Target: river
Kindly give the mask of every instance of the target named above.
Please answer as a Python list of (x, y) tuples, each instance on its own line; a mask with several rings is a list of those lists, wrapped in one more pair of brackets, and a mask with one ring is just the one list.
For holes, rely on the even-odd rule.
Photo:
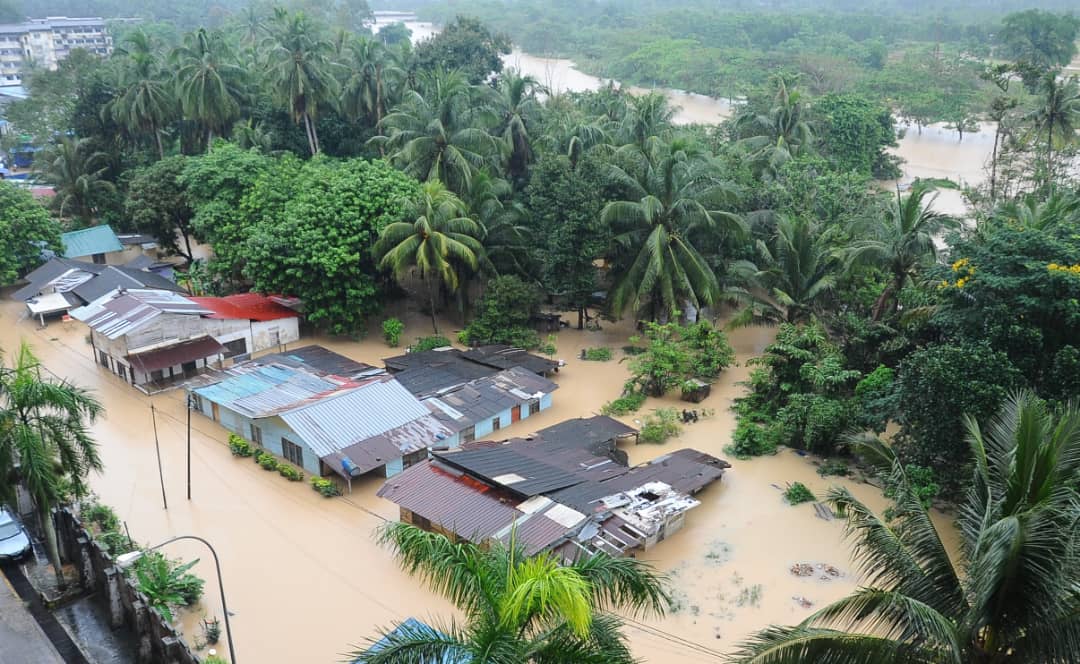
[[(987, 177), (984, 170), (993, 149), (994, 123), (981, 123), (978, 133), (965, 133), (962, 142), (958, 133), (941, 123), (923, 127), (921, 132), (914, 126), (903, 125), (904, 135), (892, 151), (903, 159), (901, 184), (920, 178), (948, 178), (964, 185), (978, 185)], [(555, 92), (597, 90), (609, 81), (577, 70), (573, 60), (537, 56), (515, 49), (503, 57), (504, 64), (532, 76)], [(676, 89), (659, 88), (677, 109), (674, 122), (681, 124), (715, 124), (731, 116), (732, 107), (729, 101)], [(403, 21), (411, 31), (414, 44), (437, 33), (437, 27), (430, 23), (415, 20), (415, 16), (404, 13), (388, 14), (376, 11), (376, 17)], [(941, 190), (933, 206), (939, 211), (957, 215), (965, 215), (968, 208), (960, 192), (953, 190)], [(644, 87), (628, 86), (628, 90), (637, 93), (648, 92)], [(894, 183), (882, 183), (889, 187)]]

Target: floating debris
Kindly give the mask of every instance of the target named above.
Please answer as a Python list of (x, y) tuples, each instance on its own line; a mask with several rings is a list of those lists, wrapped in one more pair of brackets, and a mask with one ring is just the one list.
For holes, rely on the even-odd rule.
[(792, 598), (800, 607), (804, 609), (808, 609), (813, 606), (813, 602), (803, 596), (792, 596)]
[(807, 577), (814, 574), (814, 565), (807, 563), (795, 563), (790, 569), (791, 574), (798, 577)]
[(818, 502), (814, 504), (815, 515), (826, 521), (834, 520), (835, 516), (831, 509), (823, 503)]

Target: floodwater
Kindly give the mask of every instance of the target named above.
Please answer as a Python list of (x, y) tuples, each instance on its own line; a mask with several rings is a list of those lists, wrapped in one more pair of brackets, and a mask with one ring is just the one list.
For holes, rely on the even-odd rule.
[[(962, 140), (957, 132), (940, 123), (924, 127), (920, 133), (915, 126), (902, 125), (907, 131), (892, 151), (904, 159), (900, 183), (908, 183), (917, 178), (948, 178), (964, 186), (981, 184), (986, 178), (985, 168), (992, 150), (995, 127), (994, 123), (982, 122), (978, 133), (965, 133)], [(503, 58), (505, 65), (531, 75), (554, 92), (597, 90), (610, 81), (579, 71), (572, 60), (567, 59), (542, 57), (525, 53), (516, 48)], [(730, 101), (680, 90), (663, 88), (659, 89), (678, 109), (674, 121), (679, 124), (715, 124), (731, 116), (732, 108)], [(965, 215), (969, 208), (958, 190), (941, 190), (934, 204), (936, 211), (957, 215)], [(438, 33), (438, 28), (429, 22), (405, 21), (411, 30), (414, 43)], [(644, 88), (629, 86), (628, 90), (635, 93), (649, 92)], [(882, 183), (892, 188), (896, 182)]]
[[(342, 652), (408, 615), (441, 622), (455, 615), (452, 606), (400, 571), (389, 553), (372, 542), (373, 528), (397, 515), (396, 506), (373, 495), (381, 483), (374, 478), (355, 483), (351, 496), (323, 500), (304, 483), (291, 483), (245, 459), (232, 458), (225, 444), (227, 432), (202, 416), (193, 417), (191, 444), (192, 501), (185, 499), (185, 414), (182, 392), (146, 397), (93, 363), (82, 324), (55, 322), (40, 330), (5, 293), (0, 345), (9, 355), (23, 339), (31, 344), (49, 371), (93, 390), (108, 412), (93, 428), (107, 470), (90, 481), (103, 500), (115, 508), (137, 540), (152, 545), (178, 534), (195, 534), (210, 540), (220, 555), (237, 653), (242, 660), (275, 663), (340, 661)], [(833, 481), (819, 478), (809, 460), (789, 451), (773, 456), (734, 464), (721, 481), (698, 495), (703, 504), (688, 515), (686, 528), (642, 556), (670, 576), (678, 610), (663, 618), (648, 618), (626, 629), (635, 654), (647, 662), (713, 661), (750, 633), (769, 624), (797, 622), (825, 603), (854, 590), (857, 584), (841, 522), (820, 520), (809, 505), (790, 507), (783, 503), (779, 486), (801, 480), (820, 496)], [(633, 332), (626, 322), (596, 331), (564, 330), (558, 334), (557, 357), (569, 362), (558, 377), (553, 408), (514, 425), (505, 435), (522, 435), (564, 419), (595, 414), (603, 403), (617, 396), (628, 373), (621, 349)], [(730, 406), (748, 372), (745, 361), (759, 354), (775, 333), (770, 328), (746, 328), (731, 334), (739, 365), (725, 372), (702, 407), (714, 413), (663, 446), (639, 445), (627, 449), (634, 464), (686, 445), (722, 457), (734, 426)], [(182, 621), (190, 644), (198, 638), (201, 614), (222, 617), (210, 552), (193, 543), (181, 541), (165, 549), (171, 556), (202, 559), (196, 570), (208, 583), (201, 611), (188, 612)], [(374, 326), (365, 341), (308, 339), (372, 365), (397, 351), (386, 347)], [(406, 321), (405, 341), (431, 333), (428, 319), (410, 301), (396, 303), (386, 312)], [(155, 405), (168, 510), (163, 508), (149, 404)], [(611, 346), (617, 359), (604, 363), (577, 361), (582, 347)], [(845, 479), (842, 483), (877, 509), (885, 506), (880, 491)], [(794, 577), (789, 570), (796, 564), (824, 565), (808, 578)], [(649, 400), (639, 417), (663, 402)], [(444, 334), (456, 331), (455, 322), (446, 320)], [(226, 654), (223, 635), (218, 654)]]

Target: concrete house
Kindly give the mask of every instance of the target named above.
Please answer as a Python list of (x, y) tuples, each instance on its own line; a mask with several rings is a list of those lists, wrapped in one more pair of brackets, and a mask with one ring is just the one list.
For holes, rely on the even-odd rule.
[[(296, 315), (291, 312), (267, 310), (262, 313), (243, 311), (232, 316), (171, 291), (121, 288), (109, 292), (87, 305), (71, 311), (71, 316), (91, 327), (90, 341), (96, 361), (133, 385), (147, 391), (166, 389), (181, 380), (191, 378), (213, 364), (234, 356), (266, 349), (298, 338)], [(257, 328), (266, 334), (256, 334), (256, 324), (265, 326)], [(278, 330), (276, 338), (269, 331), (272, 327)], [(266, 346), (255, 342), (259, 339), (266, 341)], [(279, 318), (287, 312), (291, 319)], [(260, 315), (271, 320), (257, 320)]]
[(225, 321), (247, 321), (247, 329), (236, 329), (216, 335), (216, 339), (225, 347), (225, 358), (243, 359), (254, 352), (276, 348), (299, 340), (299, 319), (296, 312), (283, 306), (266, 296), (255, 293), (244, 293), (221, 297), (189, 297), (192, 301), (212, 311), (206, 318)]

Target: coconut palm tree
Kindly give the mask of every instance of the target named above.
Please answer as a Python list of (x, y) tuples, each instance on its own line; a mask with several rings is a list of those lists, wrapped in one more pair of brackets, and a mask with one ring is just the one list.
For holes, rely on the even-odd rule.
[(998, 208), (993, 214), (996, 218), (1021, 228), (1032, 230), (1048, 230), (1064, 224), (1080, 224), (1080, 195), (1056, 191), (1047, 197), (1029, 196), (1021, 200), (1009, 201)]
[(185, 116), (205, 128), (207, 151), (211, 146), (215, 134), (223, 134), (239, 114), (243, 69), (233, 63), (228, 43), (219, 32), (207, 32), (203, 27), (185, 36), (183, 45), (173, 51), (171, 58), (176, 70), (177, 93)]
[(465, 661), (475, 664), (565, 662), (630, 663), (635, 661), (620, 632), (623, 620), (609, 611), (618, 610), (632, 614), (663, 614), (669, 602), (662, 588), (664, 579), (646, 563), (633, 558), (615, 558), (602, 554), (563, 565), (550, 552), (528, 557), (518, 547), (496, 543), (486, 548), (469, 543), (452, 543), (446, 538), (397, 521), (382, 529), (378, 538), (393, 549), (403, 568), (452, 601), (463, 613), (465, 625), (449, 623), (436, 629), (424, 626), (399, 627), (379, 648), (361, 649), (349, 656), (362, 664), (412, 664), (418, 662)]
[(1067, 78), (1060, 76), (1058, 71), (1048, 71), (1039, 79), (1035, 107), (1027, 116), (1035, 136), (1045, 136), (1046, 152), (1044, 182), (1050, 185), (1054, 180), (1054, 150), (1075, 142), (1080, 124), (1080, 80), (1075, 75)]
[(115, 185), (104, 178), (108, 168), (106, 164), (107, 154), (93, 150), (89, 139), (64, 137), (42, 152), (42, 177), (57, 193), (51, 202), (61, 217), (73, 216), (86, 225), (91, 224), (96, 208), (96, 202), (100, 196), (115, 192)]
[(476, 112), (472, 105), (476, 92), (460, 72), (437, 70), (418, 74), (419, 90), (408, 90), (398, 107), (383, 119), (379, 129), (384, 133), (371, 139), (371, 143), (389, 154), (390, 161), (410, 175), (422, 180), (439, 180), (456, 193), (464, 196), (468, 191), (473, 173), (498, 152), (499, 146), (487, 131), (470, 123)]
[(626, 144), (635, 145), (644, 150), (649, 139), (666, 139), (671, 133), (675, 111), (669, 104), (666, 96), (657, 92), (636, 96), (629, 96), (620, 123), (621, 135)]
[(532, 231), (526, 223), (528, 212), (520, 202), (513, 200), (513, 187), (504, 179), (493, 177), (482, 170), (472, 176), (470, 189), (466, 202), (470, 215), (482, 225), (484, 252), (481, 265), (482, 269), (490, 274), (515, 273), (527, 278), (534, 273), (529, 267), (528, 261), (529, 255), (528, 246)]
[(271, 36), (263, 42), (269, 63), (269, 82), (280, 103), (285, 104), (294, 122), (303, 122), (310, 151), (313, 155), (321, 151), (315, 121), (320, 105), (333, 105), (339, 96), (338, 83), (333, 74), (330, 56), (333, 46), (322, 37), (316, 26), (301, 12), (290, 14), (284, 9), (276, 8)]
[(15, 482), (20, 482), (34, 500), (44, 530), (49, 557), (53, 565), (59, 587), (65, 587), (51, 510), (70, 494), (80, 496), (87, 494), (85, 479), (89, 471), (102, 471), (102, 466), (96, 444), (87, 428), (103, 411), (101, 404), (85, 390), (68, 383), (43, 379), (41, 365), (28, 345), (23, 343), (12, 367), (0, 367), (0, 479), (0, 499), (13, 500)]
[(900, 292), (906, 284), (917, 276), (920, 270), (934, 263), (939, 255), (934, 238), (947, 229), (956, 227), (958, 221), (947, 215), (932, 210), (937, 194), (926, 198), (939, 183), (929, 181), (920, 181), (915, 183), (907, 196), (902, 196), (899, 190), (883, 215), (870, 218), (857, 232), (857, 238), (847, 247), (846, 256), (849, 263), (862, 262), (879, 267), (889, 275), (890, 281), (875, 303), (872, 315), (875, 322), (880, 319), (890, 304), (893, 311), (897, 309)]
[(513, 181), (517, 181), (524, 177), (533, 154), (528, 127), (539, 113), (541, 108), (537, 95), (546, 91), (534, 77), (527, 75), (522, 75), (512, 68), (501, 73), (490, 97), (490, 109), (498, 119), (497, 134), (501, 136), (507, 147), (506, 176)]
[(397, 89), (404, 83), (405, 73), (399, 66), (392, 52), (380, 41), (364, 37), (358, 37), (351, 44), (348, 50), (350, 58), (347, 62), (348, 75), (341, 88), (341, 108), (346, 117), (355, 122), (363, 118), (376, 127), (381, 123), (390, 100), (390, 88)]
[(152, 136), (156, 146), (159, 159), (165, 157), (161, 135), (163, 129), (175, 115), (176, 103), (165, 74), (160, 68), (155, 47), (150, 37), (139, 28), (125, 38), (124, 44), (114, 52), (122, 59), (119, 78), (121, 93), (104, 108), (102, 112), (110, 114), (116, 122), (132, 133)]
[(747, 281), (748, 289), (743, 297), (751, 303), (729, 323), (734, 327), (758, 323), (797, 323), (808, 320), (835, 286), (842, 271), (842, 263), (831, 249), (828, 235), (815, 223), (778, 215), (776, 222), (776, 230), (770, 243), (758, 242), (757, 249), (760, 259), (758, 266), (742, 261), (734, 267)]
[(698, 146), (680, 138), (667, 145), (651, 138), (642, 152), (635, 143), (628, 145), (618, 153), (629, 167), (611, 166), (609, 176), (611, 183), (624, 191), (625, 199), (608, 203), (601, 212), (601, 221), (614, 229), (614, 243), (609, 253), (616, 275), (609, 297), (609, 305), (614, 313), (649, 308), (651, 317), (675, 315), (688, 303), (696, 309), (717, 303), (721, 293), (720, 283), (710, 263), (698, 249), (694, 238), (710, 240), (710, 244), (719, 245), (717, 237), (726, 234), (741, 235), (746, 229), (741, 217), (721, 209), (732, 202), (735, 190), (719, 177)]
[(739, 145), (748, 151), (751, 159), (759, 172), (772, 176), (789, 160), (812, 149), (813, 133), (805, 116), (801, 93), (796, 89), (790, 88), (783, 77), (778, 76), (773, 79), (776, 89), (772, 107), (765, 113), (748, 112), (739, 116), (735, 124), (736, 133), (741, 137)]
[(731, 660), (747, 664), (826, 662), (835, 664), (964, 662), (972, 664), (1073, 662), (1080, 651), (1080, 528), (1080, 509), (1076, 487), (1080, 476), (1080, 411), (1075, 403), (1055, 415), (1029, 392), (1010, 397), (986, 428), (967, 417), (968, 436), (974, 459), (973, 481), (957, 517), (962, 546), (958, 561), (951, 560), (925, 507), (907, 482), (903, 468), (890, 449), (875, 441), (863, 442), (863, 449), (888, 464), (897, 493), (894, 520), (884, 521), (844, 489), (832, 489), (828, 499), (847, 519), (847, 531), (856, 541), (856, 554), (868, 586), (816, 612), (796, 627), (769, 627), (745, 643)]
[(431, 309), (431, 318), (435, 335), (439, 334), (435, 305), (436, 286), (442, 286), (452, 293), (457, 291), (462, 278), (461, 271), (478, 271), (483, 252), (483, 229), (477, 222), (468, 217), (465, 205), (454, 193), (447, 190), (441, 182), (434, 180), (423, 184), (419, 195), (406, 212), (406, 217), (414, 221), (393, 222), (385, 227), (373, 248), (373, 253), (380, 269), (392, 271), (400, 282), (413, 268), (426, 285)]

